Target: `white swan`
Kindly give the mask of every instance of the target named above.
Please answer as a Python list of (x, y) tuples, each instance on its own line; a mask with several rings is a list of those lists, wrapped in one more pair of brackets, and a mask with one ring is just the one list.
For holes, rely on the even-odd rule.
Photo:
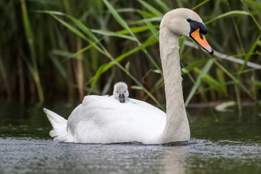
[(190, 130), (184, 104), (182, 86), (182, 81), (180, 65), (178, 37), (181, 35), (189, 36), (194, 40), (209, 53), (213, 52), (204, 36), (206, 29), (199, 15), (190, 9), (180, 8), (168, 12), (164, 16), (160, 25), (160, 53), (165, 84), (166, 102), (166, 114), (159, 109), (145, 102), (129, 98), (131, 102), (123, 104), (111, 97), (105, 96), (86, 96), (82, 104), (78, 105), (72, 112), (68, 119), (68, 121), (50, 110), (44, 109), (47, 116), (52, 125), (53, 129), (49, 134), (56, 140), (65, 142), (86, 143), (110, 143), (133, 142), (139, 142), (145, 144), (161, 144), (180, 141), (186, 141), (190, 139)]

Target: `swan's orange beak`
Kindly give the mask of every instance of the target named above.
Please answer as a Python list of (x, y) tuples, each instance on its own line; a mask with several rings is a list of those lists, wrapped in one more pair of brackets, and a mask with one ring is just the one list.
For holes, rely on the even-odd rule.
[(190, 34), (190, 37), (201, 47), (208, 52), (208, 53), (213, 54), (213, 50), (207, 41), (205, 37), (205, 36), (200, 33), (200, 29), (199, 28), (197, 29)]

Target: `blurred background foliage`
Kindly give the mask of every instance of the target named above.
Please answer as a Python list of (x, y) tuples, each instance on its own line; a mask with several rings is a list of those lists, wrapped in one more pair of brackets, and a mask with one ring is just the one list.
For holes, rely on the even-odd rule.
[(163, 14), (172, 8), (183, 7), (194, 9), (203, 19), (209, 30), (207, 37), (214, 49), (227, 55), (231, 55), (244, 61), (242, 65), (231, 61), (223, 60), (187, 46), (184, 41), (191, 41), (187, 38), (180, 38), (180, 52), (182, 60), (184, 93), (186, 104), (233, 100), (239, 104), (243, 101), (257, 102), (260, 98), (261, 80), (260, 70), (247, 66), (247, 62), (250, 61), (256, 64), (261, 64), (260, 50), (261, 44), (260, 38), (261, 4), (260, 0), (135, 0), (131, 1), (109, 0), (0, 0), (0, 6), (0, 93), (1, 98), (7, 101), (18, 101), (22, 103), (43, 102), (57, 100), (63, 100), (69, 103), (78, 102), (82, 99), (84, 95), (93, 94), (105, 95), (111, 93), (114, 83), (118, 81), (124, 81), (128, 83), (131, 96), (150, 102), (160, 107), (164, 107), (164, 84), (162, 79), (158, 45), (158, 25)]

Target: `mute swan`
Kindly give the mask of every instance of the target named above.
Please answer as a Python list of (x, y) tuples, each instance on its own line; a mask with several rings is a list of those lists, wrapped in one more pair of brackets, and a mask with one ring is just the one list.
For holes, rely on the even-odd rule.
[(182, 80), (180, 67), (179, 48), (178, 38), (182, 35), (189, 36), (202, 48), (209, 53), (213, 52), (210, 46), (204, 36), (207, 32), (206, 28), (198, 14), (189, 9), (179, 8), (170, 11), (163, 16), (160, 26), (160, 35), (159, 39), (162, 68), (165, 85), (166, 103), (166, 113), (148, 103), (130, 98), (130, 102), (123, 105), (113, 98), (106, 96), (98, 96), (94, 95), (86, 96), (83, 103), (77, 106), (72, 112), (67, 120), (53, 112), (47, 109), (44, 110), (53, 128), (49, 135), (58, 141), (80, 143), (110, 143), (133, 142), (139, 142), (145, 144), (161, 144), (182, 141), (188, 141), (190, 138), (190, 130), (188, 120), (185, 109), (182, 87)]
[(126, 83), (122, 82), (117, 82), (114, 86), (113, 93), (113, 97), (121, 103), (124, 103), (128, 101), (129, 94), (128, 89), (128, 87)]

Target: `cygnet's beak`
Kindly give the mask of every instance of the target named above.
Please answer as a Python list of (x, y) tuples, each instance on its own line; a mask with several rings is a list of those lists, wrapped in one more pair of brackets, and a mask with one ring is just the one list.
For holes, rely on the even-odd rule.
[(124, 94), (119, 94), (119, 99), (120, 103), (125, 103), (125, 98)]
[(200, 33), (200, 28), (199, 28), (194, 31), (190, 33), (190, 37), (201, 47), (208, 52), (208, 53), (213, 54), (213, 50), (211, 46), (209, 44), (204, 35)]

